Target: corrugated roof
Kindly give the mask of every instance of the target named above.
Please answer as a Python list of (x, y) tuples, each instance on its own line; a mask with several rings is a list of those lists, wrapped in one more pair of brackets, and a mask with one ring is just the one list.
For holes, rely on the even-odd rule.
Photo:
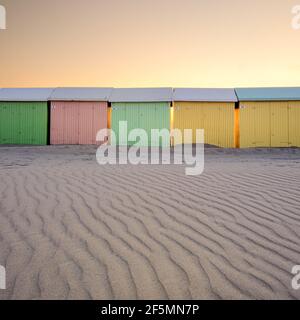
[(237, 102), (237, 98), (234, 89), (229, 89), (197, 88), (175, 88), (173, 91), (173, 101), (192, 101), (215, 102)]
[(275, 87), (271, 88), (236, 88), (235, 90), (239, 100), (242, 101), (289, 101), (300, 100), (300, 87)]
[(172, 88), (120, 88), (118, 89), (114, 89), (110, 98), (110, 102), (172, 102)]
[(53, 88), (2, 88), (0, 91), (0, 101), (47, 101), (49, 98), (53, 90)]
[(61, 100), (66, 101), (108, 101), (112, 91), (112, 88), (93, 88), (83, 87), (81, 88), (58, 88), (54, 89), (54, 90), (50, 97), (50, 100), (57, 101)]

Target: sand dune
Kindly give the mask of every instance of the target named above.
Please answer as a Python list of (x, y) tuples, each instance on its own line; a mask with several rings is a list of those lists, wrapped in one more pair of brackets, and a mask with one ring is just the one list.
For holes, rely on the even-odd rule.
[(7, 278), (7, 290), (0, 290), (0, 299), (300, 299), (300, 292), (292, 289), (291, 285), (293, 265), (300, 264), (300, 149), (248, 150), (234, 150), (206, 149), (205, 172), (200, 176), (189, 177), (185, 175), (184, 166), (172, 165), (140, 166), (99, 166), (95, 159), (95, 149), (91, 147), (0, 147), (0, 264), (6, 266)]

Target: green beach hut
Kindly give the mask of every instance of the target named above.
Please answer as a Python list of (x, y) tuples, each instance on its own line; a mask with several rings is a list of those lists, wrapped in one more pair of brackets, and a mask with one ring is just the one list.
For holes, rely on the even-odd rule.
[(0, 144), (31, 145), (46, 145), (48, 142), (48, 128), (49, 124), (48, 109), (48, 100), (53, 90), (49, 88), (30, 88), (32, 89), (22, 88), (18, 89), (11, 88), (7, 89), (0, 89)]
[[(116, 135), (116, 141), (111, 143), (116, 145), (125, 146), (135, 145), (140, 146), (155, 146), (166, 147), (170, 146), (170, 136), (165, 129), (170, 130), (170, 106), (172, 99), (172, 88), (144, 88), (126, 89), (114, 89), (110, 98), (111, 106), (111, 117), (110, 121), (112, 129)], [(130, 139), (129, 133), (136, 129), (142, 129), (148, 134), (148, 141), (136, 139)], [(151, 139), (151, 129), (156, 129), (163, 133), (164, 138), (156, 140)], [(126, 122), (128, 135), (120, 131), (120, 123)]]

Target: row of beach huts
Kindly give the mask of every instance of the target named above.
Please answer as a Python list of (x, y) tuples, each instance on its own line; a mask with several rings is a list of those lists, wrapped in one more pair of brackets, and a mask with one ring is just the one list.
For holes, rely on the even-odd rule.
[[(51, 145), (65, 145), (74, 144), (82, 145), (97, 144), (96, 135), (99, 130), (105, 128), (112, 128), (117, 136), (117, 145), (129, 144), (126, 137), (118, 137), (119, 121), (127, 121), (129, 130), (137, 128), (143, 128), (149, 133), (151, 129), (205, 129), (205, 143), (226, 148), (273, 147), (300, 147), (300, 88), (251, 88), (229, 89), (173, 88), (57, 88), (2, 88), (0, 92), (0, 144)], [(191, 142), (195, 142), (195, 136)]]

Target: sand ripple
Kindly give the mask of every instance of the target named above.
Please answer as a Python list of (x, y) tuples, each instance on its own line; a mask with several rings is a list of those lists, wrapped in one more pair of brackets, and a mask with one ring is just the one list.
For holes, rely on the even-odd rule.
[(0, 292), (0, 299), (300, 299), (300, 293), (291, 288), (292, 266), (300, 263), (300, 150), (207, 150), (205, 173), (197, 177), (184, 176), (184, 166), (98, 166), (94, 158), (95, 150), (91, 147), (2, 148), (0, 150), (0, 263), (7, 268), (7, 290)]

